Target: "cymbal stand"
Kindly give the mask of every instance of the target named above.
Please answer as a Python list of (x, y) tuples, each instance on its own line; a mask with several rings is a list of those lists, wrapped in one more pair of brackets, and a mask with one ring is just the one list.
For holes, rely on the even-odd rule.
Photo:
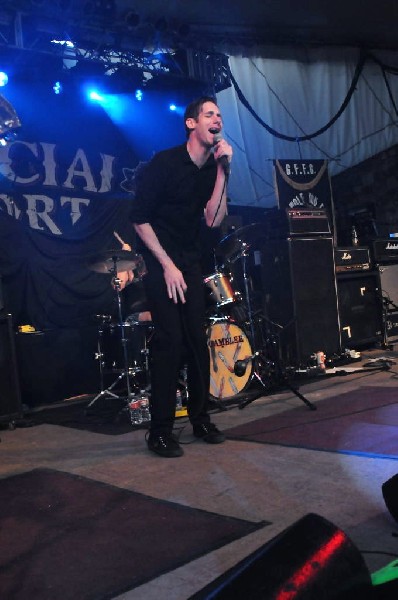
[(91, 400), (87, 407), (88, 408), (92, 407), (95, 402), (101, 397), (108, 396), (115, 399), (124, 398), (111, 391), (123, 378), (125, 378), (127, 394), (127, 403), (132, 398), (127, 348), (127, 341), (122, 312), (121, 289), (121, 282), (117, 275), (117, 258), (116, 256), (112, 258), (113, 265), (109, 272), (113, 274), (112, 282), (116, 293), (118, 316), (118, 324), (120, 328), (121, 336), (121, 341), (123, 353), (123, 366), (124, 368), (122, 372), (109, 388), (103, 389), (104, 383), (103, 372), (102, 353), (100, 348), (101, 344), (99, 343), (97, 356), (98, 356), (100, 363), (100, 369), (101, 389), (98, 395)]
[[(256, 353), (262, 357), (263, 363), (266, 367), (269, 375), (274, 377), (275, 382), (286, 387), (313, 411), (318, 408), (312, 403), (290, 383), (281, 363), (279, 347), (279, 335), (269, 333), (265, 345), (268, 347), (270, 356), (268, 359), (264, 352)], [(252, 399), (248, 399), (242, 402), (238, 407), (242, 409), (257, 398)], [(272, 324), (282, 329), (284, 328), (278, 324), (272, 322)]]
[(247, 270), (247, 261), (248, 251), (250, 246), (246, 243), (242, 241), (242, 251), (241, 255), (242, 261), (242, 266), (244, 286), (245, 294), (245, 300), (247, 308), (250, 330), (251, 337), (253, 345), (255, 342), (253, 316), (250, 297), (249, 288), (249, 280)]
[[(251, 358), (253, 366), (253, 375), (261, 384), (267, 390), (267, 386), (262, 377), (259, 369), (262, 359), (261, 352), (256, 350), (256, 339), (254, 325), (253, 314), (250, 297), (249, 284), (249, 279), (247, 269), (247, 258), (250, 245), (242, 241), (240, 258), (242, 259), (242, 268), (244, 287), (245, 304), (246, 303), (252, 348), (253, 353)], [(243, 401), (239, 406), (239, 408), (243, 408), (248, 404), (252, 402), (255, 398)]]

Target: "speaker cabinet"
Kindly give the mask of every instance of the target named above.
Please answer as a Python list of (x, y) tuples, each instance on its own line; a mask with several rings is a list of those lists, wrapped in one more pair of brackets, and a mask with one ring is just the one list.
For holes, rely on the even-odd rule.
[(0, 421), (11, 421), (16, 418), (22, 416), (22, 411), (19, 381), (17, 369), (14, 335), (12, 324), (12, 317), (8, 314), (2, 314), (0, 317)]
[(383, 325), (382, 302), (380, 290), (379, 276), (378, 272), (365, 273), (357, 273), (337, 274), (337, 280), (341, 334), (343, 348), (354, 348), (362, 346), (369, 346), (383, 340)]
[(94, 360), (97, 349), (98, 328), (92, 326), (79, 328), (62, 328), (40, 332), (16, 334), (16, 346), (19, 368), (22, 400), (25, 405), (32, 407), (60, 402), (68, 398), (97, 391), (99, 386), (98, 361)]
[(302, 238), (282, 240), (271, 240), (264, 245), (262, 252), (264, 303), (266, 322), (271, 330), (278, 335), (281, 361), (288, 366), (306, 366), (313, 363), (313, 355), (320, 351), (324, 352), (329, 358), (341, 350), (339, 321), (335, 273), (333, 240), (327, 236), (317, 238)]

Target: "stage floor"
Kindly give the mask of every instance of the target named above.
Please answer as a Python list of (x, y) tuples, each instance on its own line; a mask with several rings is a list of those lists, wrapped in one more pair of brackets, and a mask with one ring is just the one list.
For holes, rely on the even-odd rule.
[[(0, 474), (2, 478), (44, 467), (78, 475), (181, 505), (254, 522), (266, 521), (270, 524), (119, 596), (126, 600), (156, 600), (160, 597), (170, 600), (185, 600), (309, 512), (327, 519), (347, 534), (361, 553), (371, 573), (391, 562), (398, 553), (397, 524), (387, 510), (381, 491), (382, 484), (398, 472), (398, 456), (385, 456), (369, 453), (320, 450), (279, 444), (228, 439), (224, 444), (211, 446), (193, 438), (190, 423), (183, 417), (176, 421), (176, 429), (184, 446), (184, 456), (176, 459), (163, 459), (148, 452), (145, 441), (145, 429), (134, 429), (118, 436), (52, 424), (45, 424), (0, 431), (2, 460)], [(346, 373), (300, 380), (299, 392), (314, 405), (332, 403), (335, 397), (365, 388), (396, 388), (398, 405), (398, 348), (394, 343), (391, 350), (373, 348), (362, 351), (360, 361), (345, 365)], [(237, 402), (227, 402), (212, 409), (212, 419), (220, 429), (226, 430), (268, 417), (280, 416), (292, 410), (301, 410), (304, 418), (312, 412), (301, 399), (288, 388), (277, 393), (261, 395), (242, 409)], [(387, 359), (390, 368), (383, 370), (375, 368)], [(392, 423), (388, 435), (398, 435)], [(317, 410), (317, 417), (322, 417), (322, 410)], [(186, 533), (194, 537), (194, 530)]]

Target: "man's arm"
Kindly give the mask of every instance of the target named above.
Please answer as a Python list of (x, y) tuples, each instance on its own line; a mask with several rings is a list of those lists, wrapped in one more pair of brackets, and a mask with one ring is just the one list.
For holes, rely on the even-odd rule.
[(207, 204), (204, 212), (206, 225), (210, 227), (216, 227), (220, 225), (227, 211), (227, 196), (226, 192), (227, 182), (227, 176), (223, 166), (219, 159), (223, 156), (227, 157), (229, 163), (231, 162), (233, 150), (231, 146), (222, 138), (217, 144), (214, 155), (217, 162), (217, 174), (215, 184), (212, 195)]
[(185, 297), (184, 293), (187, 288), (182, 272), (178, 269), (172, 260), (161, 245), (155, 232), (149, 223), (141, 223), (143, 224), (133, 223), (135, 230), (146, 246), (163, 267), (164, 277), (166, 284), (169, 298), (173, 299), (174, 303), (178, 303), (178, 297), (182, 303), (185, 303)]

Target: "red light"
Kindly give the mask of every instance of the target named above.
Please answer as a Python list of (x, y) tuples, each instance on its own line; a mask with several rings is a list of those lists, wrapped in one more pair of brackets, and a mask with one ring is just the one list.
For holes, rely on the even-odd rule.
[(275, 595), (275, 600), (294, 600), (301, 589), (307, 586), (310, 580), (314, 578), (319, 571), (333, 556), (336, 551), (344, 544), (346, 537), (342, 531), (337, 531), (330, 539), (330, 540), (319, 549), (310, 557), (306, 561), (290, 578), (283, 586), (283, 589)]

